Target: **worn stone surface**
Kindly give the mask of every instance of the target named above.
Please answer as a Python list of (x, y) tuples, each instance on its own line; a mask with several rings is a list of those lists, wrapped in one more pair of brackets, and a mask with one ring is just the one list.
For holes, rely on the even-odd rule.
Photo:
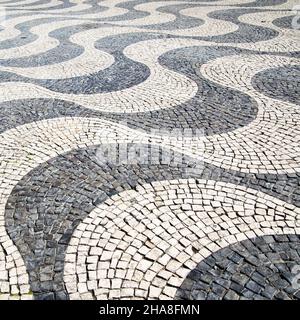
[[(22, 0), (18, 1), (0, 0), (0, 299), (164, 299), (168, 298), (209, 299), (299, 299), (300, 294), (292, 285), (297, 274), (291, 269), (299, 264), (300, 190), (299, 28), (293, 7), (297, 4), (295, 0), (218, 0), (206, 1), (188, 0), (170, 1), (120, 0), (90, 1)], [(269, 262), (259, 259), (263, 254)]]

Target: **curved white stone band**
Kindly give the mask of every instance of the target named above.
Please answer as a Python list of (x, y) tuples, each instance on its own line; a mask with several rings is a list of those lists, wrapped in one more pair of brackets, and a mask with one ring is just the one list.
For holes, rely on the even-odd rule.
[(209, 62), (201, 66), (200, 71), (203, 76), (219, 84), (241, 91), (250, 96), (257, 102), (258, 112), (256, 119), (248, 125), (228, 133), (208, 137), (204, 139), (205, 151), (204, 160), (218, 166), (225, 168), (246, 172), (272, 173), (276, 174), (300, 172), (300, 130), (299, 126), (300, 116), (299, 106), (286, 102), (267, 97), (253, 88), (251, 81), (254, 75), (259, 72), (270, 68), (274, 68), (282, 66), (290, 66), (299, 64), (299, 59), (262, 55), (241, 55), (221, 58)]
[(68, 246), (65, 262), (64, 280), (71, 299), (108, 299), (119, 298), (134, 299), (138, 298), (157, 299), (173, 299), (177, 289), (187, 275), (200, 261), (219, 249), (245, 239), (268, 234), (290, 234), (299, 233), (300, 229), (296, 224), (300, 216), (300, 209), (257, 191), (228, 183), (190, 179), (155, 182), (140, 186), (135, 190), (126, 191), (112, 197), (93, 211), (89, 215), (76, 229)]

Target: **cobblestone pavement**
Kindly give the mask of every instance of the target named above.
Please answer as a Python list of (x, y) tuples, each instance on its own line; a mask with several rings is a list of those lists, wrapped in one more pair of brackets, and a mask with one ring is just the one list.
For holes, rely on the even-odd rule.
[(294, 0), (179, 0), (175, 1), (117, 0), (0, 0), (0, 299), (300, 299), (300, 115), (299, 100), (300, 74), (300, 20)]

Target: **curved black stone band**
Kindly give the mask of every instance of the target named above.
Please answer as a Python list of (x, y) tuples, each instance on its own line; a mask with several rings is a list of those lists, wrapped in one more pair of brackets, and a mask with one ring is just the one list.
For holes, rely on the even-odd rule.
[(297, 16), (293, 15), (290, 15), (292, 16), (286, 16), (278, 18), (272, 21), (272, 24), (281, 28), (288, 29), (293, 29), (293, 19)]
[(212, 41), (222, 43), (231, 42), (236, 43), (255, 42), (267, 40), (277, 37), (279, 34), (278, 32), (270, 28), (259, 26), (252, 25), (239, 21), (239, 17), (245, 14), (265, 12), (261, 9), (230, 9), (228, 10), (220, 10), (209, 13), (208, 17), (221, 20), (232, 22), (238, 26), (238, 30), (233, 32), (222, 35), (209, 37), (209, 40)]
[(296, 104), (300, 105), (300, 97), (299, 93), (300, 83), (300, 66), (284, 66), (286, 67), (275, 68), (269, 69), (258, 73), (253, 77), (251, 81), (253, 86), (256, 90), (261, 92), (267, 96), (284, 101), (287, 101)]
[(292, 299), (300, 299), (300, 283), (297, 283), (297, 269), (300, 265), (300, 235), (277, 235), (275, 236), (263, 236), (253, 239), (240, 242), (221, 249), (199, 263), (195, 269), (191, 271), (178, 290), (176, 294), (176, 299), (199, 300), (218, 300), (222, 299), (231, 300), (246, 300), (281, 299), (287, 300)]

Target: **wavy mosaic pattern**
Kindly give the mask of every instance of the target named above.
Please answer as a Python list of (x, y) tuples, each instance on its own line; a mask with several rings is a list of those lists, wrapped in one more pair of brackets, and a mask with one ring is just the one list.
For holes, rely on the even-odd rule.
[[(298, 284), (300, 213), (300, 144), (299, 71), (300, 53), (299, 28), (295, 28), (292, 9), (298, 2), (293, 0), (169, 0), (120, 0), (88, 1), (64, 0), (0, 0), (0, 299), (300, 299), (300, 288)], [(124, 153), (131, 159), (128, 163), (121, 160)], [(107, 158), (102, 158), (106, 151), (114, 152)]]

